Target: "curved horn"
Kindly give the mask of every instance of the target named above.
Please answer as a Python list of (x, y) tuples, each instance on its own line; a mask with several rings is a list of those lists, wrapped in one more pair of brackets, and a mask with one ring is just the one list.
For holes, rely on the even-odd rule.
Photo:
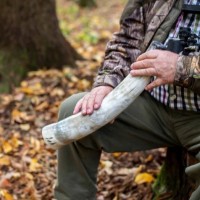
[(105, 97), (100, 108), (98, 110), (94, 111), (92, 115), (88, 115), (84, 116), (80, 113), (71, 116), (56, 123), (51, 124), (46, 126), (42, 129), (42, 133), (45, 143), (53, 149), (57, 149), (62, 146), (84, 137), (92, 133), (98, 129), (111, 121), (130, 105), (142, 92), (147, 84), (149, 83), (150, 77), (133, 77), (129, 74), (120, 84)]
[[(100, 108), (98, 110), (94, 111), (92, 115), (88, 115), (84, 116), (80, 113), (71, 116), (56, 123), (51, 124), (46, 126), (42, 129), (42, 133), (45, 143), (54, 149), (57, 149), (74, 141), (84, 137), (94, 132), (106, 124), (110, 122), (115, 118), (133, 102), (142, 92), (148, 83), (149, 83), (150, 79), (149, 77), (133, 77), (129, 74), (120, 84), (105, 97)], [(167, 49), (161, 42), (157, 41), (153, 41), (148, 48), (147, 51), (155, 49)]]

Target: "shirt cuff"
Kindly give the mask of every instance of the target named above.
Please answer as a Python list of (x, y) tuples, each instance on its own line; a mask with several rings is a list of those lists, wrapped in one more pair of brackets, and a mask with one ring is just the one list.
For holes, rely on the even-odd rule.
[(114, 88), (124, 79), (122, 78), (118, 75), (114, 74), (110, 74), (112, 75), (99, 75), (97, 76), (95, 81), (93, 85), (93, 89), (94, 87), (103, 86), (110, 86)]
[(192, 60), (193, 56), (191, 56), (179, 55), (177, 63), (176, 71), (175, 75), (174, 84), (182, 87), (186, 87), (187, 88), (191, 86), (193, 77), (193, 73), (192, 71), (193, 67), (191, 66), (192, 64)]

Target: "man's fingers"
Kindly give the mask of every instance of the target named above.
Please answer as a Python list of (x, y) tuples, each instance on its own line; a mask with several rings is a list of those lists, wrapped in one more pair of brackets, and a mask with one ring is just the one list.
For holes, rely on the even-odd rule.
[(88, 96), (86, 111), (88, 115), (89, 113), (89, 115), (93, 113), (94, 107), (94, 103), (96, 95), (97, 94), (93, 93), (91, 94), (90, 94), (89, 98)]
[(95, 88), (89, 93), (84, 96), (76, 105), (73, 113), (75, 114), (81, 111), (82, 115), (91, 115), (93, 112), (95, 108), (96, 111), (100, 107), (103, 100), (106, 95), (111, 92), (113, 88), (109, 86), (100, 86), (96, 88)]
[(143, 69), (131, 70), (130, 73), (132, 76), (156, 76), (157, 74), (155, 69), (153, 68), (146, 68), (148, 69)]
[(104, 98), (107, 94), (105, 93), (99, 93), (98, 95), (97, 93), (94, 104), (94, 109), (99, 109)]
[(80, 112), (82, 105), (83, 98), (79, 100), (76, 105), (74, 109), (73, 114), (78, 114), (76, 113)]
[(148, 51), (142, 54), (138, 57), (136, 61), (139, 61), (147, 59), (155, 59), (157, 57), (158, 53), (159, 50), (151, 50), (149, 51)]
[(151, 59), (147, 59), (145, 60), (137, 61), (132, 64), (131, 67), (133, 69), (143, 69), (150, 68), (154, 68), (154, 61), (156, 60)]
[(87, 113), (87, 109), (88, 101), (90, 93), (86, 95), (83, 99), (81, 111), (83, 115), (86, 115)]
[(85, 97), (83, 100), (82, 105), (82, 114), (85, 115), (89, 114), (89, 115), (93, 113), (94, 109), (98, 109), (100, 106), (102, 101), (105, 96), (102, 92), (102, 95), (100, 92), (98, 95), (98, 91), (94, 91), (96, 92), (92, 92), (90, 93), (86, 96)]
[(161, 79), (157, 79), (155, 80), (149, 84), (144, 88), (149, 91), (150, 91), (154, 88), (158, 86), (163, 85), (163, 81)]

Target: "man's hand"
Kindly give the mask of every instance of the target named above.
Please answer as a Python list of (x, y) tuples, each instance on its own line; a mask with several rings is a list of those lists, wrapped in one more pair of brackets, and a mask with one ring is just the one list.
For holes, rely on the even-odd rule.
[(81, 99), (79, 100), (74, 109), (73, 115), (79, 112), (82, 112), (83, 115), (90, 115), (94, 112), (92, 111), (99, 109), (104, 98), (107, 95), (113, 90), (113, 88), (109, 86), (100, 86), (93, 89)]
[(178, 54), (169, 51), (157, 50), (151, 50), (142, 54), (137, 58), (136, 62), (131, 65), (131, 72), (130, 72), (132, 76), (156, 76), (156, 79), (148, 85), (147, 85), (145, 89), (147, 90), (151, 90), (155, 87), (166, 84), (169, 84), (174, 82), (175, 75), (177, 62), (178, 58)]

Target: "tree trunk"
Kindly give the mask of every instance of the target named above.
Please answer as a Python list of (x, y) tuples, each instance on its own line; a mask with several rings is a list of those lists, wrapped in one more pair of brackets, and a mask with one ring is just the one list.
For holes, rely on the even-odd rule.
[(1, 82), (10, 82), (9, 79), (16, 82), (29, 70), (35, 70), (42, 67), (48, 68), (53, 67), (61, 68), (64, 65), (75, 66), (75, 60), (81, 58), (71, 46), (64, 38), (59, 28), (56, 15), (55, 2), (54, 0), (33, 0), (29, 1), (13, 0), (0, 0), (0, 6), (1, 10), (0, 15), (0, 60)]
[(95, 0), (76, 0), (76, 2), (80, 5), (78, 6), (85, 7), (95, 7), (96, 5)]
[(196, 160), (193, 156), (188, 154), (183, 148), (168, 148), (166, 159), (159, 176), (153, 188), (155, 195), (154, 200), (188, 200), (192, 192), (194, 191), (195, 185), (193, 181), (189, 179), (185, 173), (185, 168), (190, 165), (195, 163), (197, 161)]

